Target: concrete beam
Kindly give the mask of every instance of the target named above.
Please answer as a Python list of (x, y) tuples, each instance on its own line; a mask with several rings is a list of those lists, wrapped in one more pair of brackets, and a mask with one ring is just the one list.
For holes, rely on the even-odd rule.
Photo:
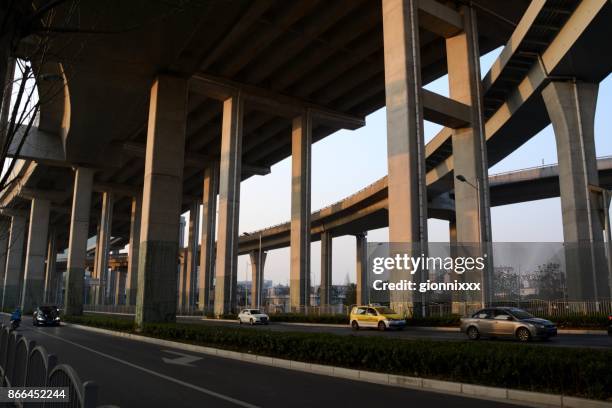
[[(220, 157), (213, 155), (208, 155), (192, 152), (185, 152), (185, 156), (184, 163), (185, 167), (201, 169), (205, 168), (208, 163), (218, 161)], [(134, 142), (124, 142), (121, 145), (125, 152), (137, 157), (144, 157), (145, 153), (145, 146), (146, 145)], [(242, 168), (242, 174), (266, 175), (271, 172), (270, 166), (262, 166), (254, 164), (243, 163)], [(97, 183), (102, 188), (113, 188), (113, 184), (109, 183)], [(119, 184), (116, 188), (120, 188)]]
[(102, 204), (98, 236), (96, 244), (96, 258), (95, 269), (100, 282), (96, 292), (96, 296), (94, 302), (97, 304), (108, 304), (110, 295), (111, 288), (107, 287), (106, 283), (108, 280), (108, 263), (109, 243), (112, 232), (112, 226), (114, 202), (113, 194), (108, 192), (103, 192), (102, 197)]
[(426, 30), (443, 37), (447, 38), (455, 35), (463, 29), (463, 22), (461, 17), (458, 12), (443, 4), (434, 0), (418, 0), (419, 14), (419, 25)]
[(596, 161), (594, 134), (594, 120), (599, 84), (553, 81), (544, 88), (542, 95), (554, 130), (557, 148), (564, 239), (566, 252), (566, 274), (568, 298), (572, 300), (602, 300), (610, 297), (607, 266), (603, 249), (603, 225), (598, 213), (601, 207), (601, 202), (596, 192), (589, 190), (590, 185), (599, 186), (599, 180)]
[(258, 108), (282, 117), (292, 119), (306, 110), (311, 110), (313, 117), (317, 123), (335, 128), (356, 129), (365, 125), (365, 118), (335, 111), (326, 107), (314, 104), (294, 97), (281, 94), (267, 89), (240, 83), (202, 73), (192, 76), (190, 83), (190, 87), (193, 92), (200, 93), (215, 99), (224, 100), (233, 95), (240, 93), (246, 102), (252, 103), (254, 109)]
[(201, 311), (211, 311), (211, 305), (216, 248), (215, 243), (217, 200), (219, 186), (219, 163), (212, 163), (207, 166), (204, 172), (202, 206), (202, 222), (200, 258), (199, 289), (199, 295), (198, 306)]
[(487, 268), (481, 271), (474, 270), (461, 277), (467, 281), (481, 283), (482, 290), (465, 292), (465, 301), (486, 303), (491, 301), (489, 286), (492, 273), (492, 252), (487, 247), (492, 243), (488, 178), (488, 166), (486, 140), (484, 127), (483, 98), (481, 84), (478, 37), (475, 9), (463, 5), (460, 10), (464, 21), (464, 31), (446, 40), (447, 59), (450, 97), (469, 106), (470, 125), (452, 130), (453, 155), (455, 175), (464, 177), (465, 182), (455, 178), (454, 183), (457, 239), (460, 245), (469, 243), (469, 253), (464, 256), (481, 256), (487, 252)]
[(216, 266), (216, 279), (214, 313), (218, 316), (230, 313), (235, 311), (236, 302), (238, 240), (241, 166), (244, 106), (243, 95), (239, 93), (223, 101), (223, 115), (221, 141), (221, 153), (219, 183), (219, 206)]
[(332, 272), (332, 266), (333, 252), (332, 248), (333, 244), (333, 237), (329, 231), (326, 231), (321, 234), (321, 265), (320, 288), (320, 306), (329, 306), (331, 302)]
[(448, 98), (426, 89), (422, 89), (423, 113), (425, 119), (449, 128), (459, 128), (467, 126), (472, 121), (470, 106), (454, 99)]
[(139, 327), (148, 322), (173, 322), (176, 318), (176, 302), (179, 224), (182, 200), (182, 180), (184, 164), (188, 87), (185, 79), (168, 75), (159, 75), (151, 86), (143, 194), (138, 274), (136, 314), (136, 323)]
[(186, 303), (182, 306), (184, 310), (193, 310), (197, 300), (195, 296), (197, 285), (196, 279), (198, 260), (199, 219), (200, 200), (192, 202), (190, 213), (186, 259), (186, 274), (185, 299)]
[[(418, 14), (418, 8), (416, 2), (405, 0), (383, 0), (382, 4), (387, 122), (389, 234), (389, 241), (394, 243), (415, 244), (424, 249), (427, 242), (427, 191), (425, 181), (425, 158), (423, 126), (423, 111)], [(394, 296), (390, 302), (412, 303), (419, 294), (403, 293), (399, 296)], [(424, 276), (414, 276), (415, 281), (421, 281)]]
[(266, 252), (257, 250), (249, 253), (251, 264), (252, 273), (251, 284), (251, 308), (260, 308), (263, 304), (263, 293), (264, 271), (265, 262), (267, 254)]
[(22, 274), (24, 238), (26, 235), (26, 227), (27, 217), (15, 215), (11, 217), (11, 222), (8, 249), (6, 261), (6, 267), (3, 291), (2, 309), (13, 309), (19, 305), (20, 287)]
[(31, 204), (30, 221), (29, 226), (23, 286), (21, 300), (21, 310), (27, 313), (44, 302), (45, 270), (45, 257), (47, 248), (47, 244), (50, 209), (50, 201), (42, 199), (34, 199)]
[(310, 232), (311, 188), (311, 159), (312, 137), (312, 118), (309, 110), (307, 110), (293, 120), (292, 129), (292, 187), (291, 191), (290, 270), (290, 303), (292, 310), (299, 311), (300, 307), (308, 306), (310, 295)]
[(47, 303), (55, 303), (56, 301), (58, 279), (57, 272), (57, 259), (56, 232), (54, 228), (50, 228), (48, 236), (45, 278), (44, 297), (44, 301)]
[(366, 233), (355, 235), (356, 241), (356, 303), (363, 305), (369, 303), (369, 287), (367, 271), (367, 237)]
[(142, 196), (137, 196), (132, 198), (130, 222), (129, 251), (128, 249), (128, 265), (126, 281), (126, 305), (135, 305), (136, 303), (137, 288), (138, 284), (138, 267), (139, 257), (140, 235), (141, 222), (142, 204)]
[(65, 305), (64, 310), (66, 315), (82, 315), (83, 307), (84, 278), (90, 215), (91, 200), (94, 170), (88, 168), (80, 167), (76, 169), (75, 175), (70, 228), (65, 290)]

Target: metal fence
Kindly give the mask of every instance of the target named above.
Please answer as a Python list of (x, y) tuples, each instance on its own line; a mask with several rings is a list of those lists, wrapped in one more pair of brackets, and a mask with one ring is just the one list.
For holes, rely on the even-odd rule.
[[(96, 408), (98, 391), (97, 386), (93, 381), (82, 383), (73, 368), (64, 364), (57, 365), (57, 360), (55, 356), (48, 353), (44, 347), (36, 345), (35, 341), (29, 341), (19, 333), (12, 331), (6, 325), (0, 325), (0, 386), (5, 387), (67, 387), (69, 391), (69, 402), (54, 402), (45, 404), (61, 408)], [(44, 403), (35, 403), (27, 402), (26, 407), (42, 407)], [(24, 406), (24, 404), (17, 402), (16, 406)]]

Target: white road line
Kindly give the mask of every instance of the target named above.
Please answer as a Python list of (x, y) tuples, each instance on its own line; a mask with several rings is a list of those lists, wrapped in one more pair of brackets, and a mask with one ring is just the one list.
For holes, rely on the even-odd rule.
[(223, 400), (227, 401), (236, 405), (248, 408), (261, 408), (256, 405), (251, 404), (205, 388), (189, 383), (180, 380), (166, 375), (129, 362), (105, 353), (93, 349), (88, 347), (45, 332), (38, 329), (36, 332), (59, 340), (101, 356), (142, 371), (147, 373), (183, 386)]

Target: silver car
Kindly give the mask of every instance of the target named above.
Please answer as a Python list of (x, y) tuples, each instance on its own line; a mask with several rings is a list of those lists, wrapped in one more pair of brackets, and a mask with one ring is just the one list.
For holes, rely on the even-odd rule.
[(511, 307), (490, 307), (478, 311), (470, 317), (461, 319), (461, 332), (466, 333), (469, 339), (476, 340), (482, 336), (491, 337), (514, 337), (521, 341), (525, 342), (534, 339), (546, 339), (557, 335), (557, 329), (554, 323), (544, 319), (537, 318), (522, 309)]

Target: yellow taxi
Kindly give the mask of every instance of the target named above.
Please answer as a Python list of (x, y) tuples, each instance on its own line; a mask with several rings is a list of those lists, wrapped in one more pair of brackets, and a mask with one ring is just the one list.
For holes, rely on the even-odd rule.
[(406, 320), (400, 315), (388, 307), (377, 305), (368, 305), (364, 306), (355, 306), (351, 309), (350, 316), (350, 325), (354, 330), (358, 330), (361, 328), (376, 328), (382, 331), (392, 328), (400, 330), (404, 328), (406, 324)]

